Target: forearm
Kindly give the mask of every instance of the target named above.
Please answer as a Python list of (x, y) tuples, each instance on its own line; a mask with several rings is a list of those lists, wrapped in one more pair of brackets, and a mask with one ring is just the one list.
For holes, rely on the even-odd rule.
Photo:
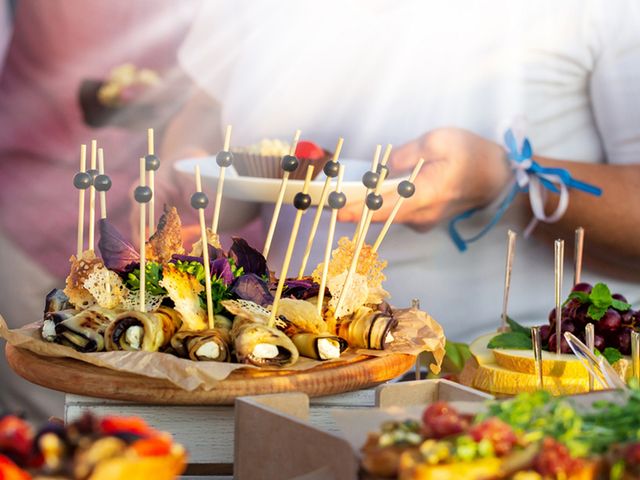
[[(602, 188), (602, 195), (598, 197), (576, 190), (570, 190), (570, 199), (568, 209), (560, 221), (552, 224), (542, 224), (537, 230), (539, 235), (561, 237), (566, 239), (571, 238), (575, 229), (579, 226), (584, 227), (586, 234), (585, 251), (610, 262), (627, 266), (640, 265), (640, 243), (636, 235), (640, 222), (640, 164), (626, 165), (593, 164), (577, 162), (570, 162), (544, 158), (535, 158), (542, 166), (568, 169), (574, 178)], [(556, 208), (560, 196), (550, 193), (545, 210), (549, 212)]]

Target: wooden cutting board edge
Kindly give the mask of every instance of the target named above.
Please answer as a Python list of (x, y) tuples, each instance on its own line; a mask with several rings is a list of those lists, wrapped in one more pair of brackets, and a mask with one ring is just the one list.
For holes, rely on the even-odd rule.
[(15, 372), (28, 381), (52, 389), (79, 395), (151, 404), (198, 405), (230, 405), (240, 396), (297, 391), (306, 393), (311, 397), (335, 394), (370, 387), (402, 375), (414, 365), (415, 357), (411, 355), (391, 354), (379, 357), (360, 356), (348, 362), (330, 363), (306, 371), (262, 371), (255, 369), (241, 369), (234, 372), (213, 389), (207, 390), (200, 388), (190, 391), (179, 388), (167, 380), (140, 376), (99, 367), (70, 358), (46, 357), (7, 344), (5, 352), (8, 363)]

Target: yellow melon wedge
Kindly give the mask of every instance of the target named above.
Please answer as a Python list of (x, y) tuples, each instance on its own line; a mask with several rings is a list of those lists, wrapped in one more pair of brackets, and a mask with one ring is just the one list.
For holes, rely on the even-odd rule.
[(497, 334), (495, 333), (490, 333), (481, 336), (474, 340), (469, 346), (470, 351), (473, 356), (476, 360), (479, 365), (488, 364), (494, 364), (495, 362), (494, 351), (487, 348), (487, 345), (492, 338)]

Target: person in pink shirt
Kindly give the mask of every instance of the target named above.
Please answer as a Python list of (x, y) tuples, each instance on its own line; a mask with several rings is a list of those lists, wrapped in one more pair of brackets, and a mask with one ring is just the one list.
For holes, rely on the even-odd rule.
[[(71, 180), (79, 168), (80, 144), (96, 139), (105, 152), (106, 169), (114, 184), (107, 197), (109, 217), (123, 232), (128, 234), (131, 202), (129, 191), (138, 173), (138, 158), (146, 153), (146, 132), (142, 130), (108, 127), (95, 130), (85, 124), (78, 97), (80, 86), (85, 79), (104, 79), (114, 67), (127, 62), (157, 71), (161, 78), (173, 77), (177, 50), (191, 22), (198, 0), (176, 2), (169, 0), (118, 0), (100, 1), (78, 0), (21, 0), (16, 8), (14, 30), (0, 82), (0, 311), (11, 327), (18, 327), (41, 318), (45, 292), (62, 285), (68, 270), (68, 257), (75, 253), (77, 210), (77, 195)], [(62, 414), (62, 396), (27, 384), (12, 373), (3, 357), (0, 361), (0, 410), (24, 410), (36, 418), (43, 415)], [(161, 93), (163, 109), (157, 111), (146, 126), (161, 130), (178, 107), (166, 101), (171, 95)], [(159, 199), (159, 211), (164, 200)]]

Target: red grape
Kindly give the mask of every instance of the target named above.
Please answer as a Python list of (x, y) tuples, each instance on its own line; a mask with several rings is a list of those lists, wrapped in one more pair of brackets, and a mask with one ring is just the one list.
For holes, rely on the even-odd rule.
[(623, 355), (631, 355), (631, 329), (624, 329), (619, 333), (617, 334), (617, 338), (614, 340), (616, 344), (615, 347), (618, 348)]
[(549, 338), (551, 334), (551, 327), (548, 325), (542, 325), (540, 328), (540, 332), (541, 342), (544, 343), (548, 343)]
[(551, 325), (555, 325), (556, 317), (556, 308), (554, 307), (550, 312), (548, 318), (550, 326)]
[(602, 351), (606, 346), (606, 342), (604, 337), (598, 334), (594, 334), (594, 346), (597, 350)]
[(575, 335), (576, 329), (575, 323), (570, 320), (564, 320), (561, 325), (561, 329), (563, 333), (566, 332), (574, 333)]
[(609, 308), (595, 326), (600, 330), (609, 331), (614, 331), (620, 328), (622, 324), (622, 319), (619, 313), (616, 310)]
[(626, 303), (628, 303), (626, 297), (625, 297), (621, 294), (617, 293), (613, 293), (615, 294), (612, 294), (612, 298), (619, 301)]
[[(548, 346), (549, 351), (554, 352), (556, 351), (556, 334), (554, 333), (549, 337)], [(572, 351), (563, 335), (561, 338), (561, 353), (571, 353)]]
[(588, 294), (591, 293), (592, 289), (592, 285), (591, 284), (582, 282), (577, 284), (572, 288), (572, 292), (584, 292)]
[(477, 443), (484, 439), (488, 439), (492, 444), (495, 452), (497, 456), (502, 456), (508, 454), (517, 442), (517, 437), (510, 425), (497, 418), (490, 418), (472, 427), (468, 432)]

